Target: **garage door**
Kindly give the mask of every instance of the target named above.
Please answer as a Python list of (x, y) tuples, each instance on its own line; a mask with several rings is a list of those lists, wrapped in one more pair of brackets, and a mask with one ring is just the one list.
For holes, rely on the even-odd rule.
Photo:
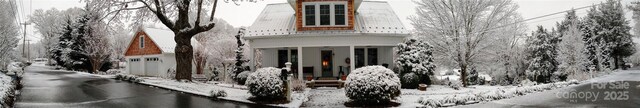
[(137, 75), (141, 75), (143, 74), (142, 69), (143, 68), (141, 63), (140, 58), (130, 58), (129, 61), (128, 65), (130, 75), (131, 74)]
[(158, 67), (159, 63), (159, 58), (157, 57), (152, 57), (150, 58), (145, 58), (146, 62), (145, 60), (145, 71), (146, 75), (151, 76), (159, 76), (159, 70), (158, 72), (159, 65)]

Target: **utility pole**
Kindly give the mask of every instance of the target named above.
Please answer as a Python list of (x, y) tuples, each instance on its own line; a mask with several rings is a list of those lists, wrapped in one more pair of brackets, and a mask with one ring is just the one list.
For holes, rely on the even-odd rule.
[(23, 39), (23, 47), (22, 50), (23, 48), (22, 55), (23, 53), (23, 58), (26, 58), (26, 53), (25, 52), (26, 48), (25, 50), (26, 44), (26, 26), (31, 24), (26, 22), (20, 24), (24, 25), (24, 29), (22, 30), (24, 30), (23, 34), (24, 32)]
[(30, 61), (31, 60), (30, 55), (30, 41), (32, 40), (26, 40), (28, 44), (29, 43), (28, 45), (27, 43), (27, 51), (26, 55), (27, 57), (27, 61)]

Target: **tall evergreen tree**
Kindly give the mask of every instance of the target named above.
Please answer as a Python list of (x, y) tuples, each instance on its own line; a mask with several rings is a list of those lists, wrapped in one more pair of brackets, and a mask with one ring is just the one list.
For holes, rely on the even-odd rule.
[(591, 65), (595, 66), (597, 70), (610, 69), (616, 69), (621, 68), (624, 63), (623, 59), (635, 53), (634, 45), (631, 40), (631, 36), (629, 32), (631, 29), (627, 20), (625, 19), (623, 7), (619, 0), (608, 0), (604, 3), (600, 4), (597, 8), (593, 8), (588, 11), (587, 17), (585, 17), (582, 29), (584, 34), (583, 39), (585, 42), (587, 51), (585, 51), (589, 57)]
[(528, 58), (530, 62), (529, 66), (527, 70), (527, 75), (532, 79), (537, 82), (542, 83), (547, 83), (551, 81), (551, 76), (553, 72), (557, 71), (558, 62), (556, 60), (557, 55), (556, 50), (558, 39), (541, 26), (538, 26), (538, 29), (528, 41), (528, 48), (530, 53)]
[(603, 64), (603, 61), (606, 62), (603, 55), (601, 47), (601, 38), (598, 31), (602, 31), (602, 28), (597, 19), (600, 18), (601, 14), (597, 9), (596, 7), (593, 7), (589, 9), (586, 17), (584, 17), (580, 26), (580, 30), (583, 32), (582, 37), (582, 39), (585, 44), (585, 50), (583, 50), (584, 54), (587, 56), (588, 62), (587, 67), (595, 67), (596, 70), (602, 70), (602, 68), (606, 68), (609, 66), (605, 64)]
[(558, 46), (558, 60), (560, 64), (559, 69), (554, 75), (561, 80), (565, 80), (567, 76), (571, 76), (582, 75), (587, 69), (587, 64), (588, 60), (587, 59), (586, 54), (583, 53), (585, 49), (585, 44), (581, 37), (582, 33), (579, 26), (580, 22), (576, 15), (575, 10), (571, 10), (565, 15), (565, 19), (561, 22), (557, 24), (558, 32), (558, 36), (561, 40)]
[(607, 48), (605, 50), (613, 61), (612, 62), (614, 66), (613, 69), (621, 68), (624, 63), (623, 58), (627, 57), (635, 53), (634, 45), (631, 39), (632, 36), (630, 34), (631, 26), (630, 28), (629, 23), (626, 19), (624, 15), (623, 5), (617, 0), (608, 0), (600, 6), (599, 10), (602, 14), (601, 18), (597, 19), (600, 24), (603, 28), (600, 34), (603, 39), (605, 45), (602, 45)]

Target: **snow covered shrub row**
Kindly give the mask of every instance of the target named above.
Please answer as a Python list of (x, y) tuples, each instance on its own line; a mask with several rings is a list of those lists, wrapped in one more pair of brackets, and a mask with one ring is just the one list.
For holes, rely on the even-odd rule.
[(224, 90), (218, 89), (214, 89), (210, 91), (211, 96), (210, 94), (210, 96), (214, 98), (225, 97), (227, 96), (227, 94)]
[(392, 71), (382, 66), (368, 66), (359, 68), (350, 73), (345, 82), (346, 96), (355, 102), (360, 103), (379, 103), (388, 102), (393, 99), (394, 99), (400, 95), (400, 88), (401, 86), (400, 81), (396, 74)]
[(240, 73), (239, 73), (237, 77), (237, 80), (239, 84), (244, 85), (247, 79), (247, 78), (249, 75), (249, 74), (253, 73), (250, 71), (244, 71)]
[(115, 69), (110, 69), (108, 70), (102, 74), (108, 75), (112, 75), (121, 73), (121, 70)]
[(536, 92), (541, 92), (541, 91), (564, 87), (574, 84), (578, 84), (577, 80), (572, 80), (570, 81), (553, 83), (536, 85), (530, 86), (523, 86), (509, 89), (505, 90), (501, 89), (495, 90), (495, 91), (481, 92), (477, 94), (472, 94), (463, 96), (459, 96), (455, 95), (446, 97), (439, 100), (419, 98), (418, 102), (426, 107), (440, 107), (471, 104), (486, 101), (498, 100), (520, 96)]
[(256, 97), (256, 98), (267, 99), (280, 99), (285, 98), (285, 91), (284, 82), (280, 79), (281, 69), (272, 67), (268, 67), (266, 68), (261, 68), (256, 70), (256, 72), (251, 73), (248, 77), (245, 84), (249, 89), (249, 93)]
[(14, 101), (17, 82), (15, 81), (9, 76), (0, 73), (0, 96), (1, 100), (0, 103), (0, 107), (12, 107)]
[(119, 80), (133, 82), (141, 82), (144, 80), (134, 75), (122, 74), (117, 74), (115, 77), (116, 80)]

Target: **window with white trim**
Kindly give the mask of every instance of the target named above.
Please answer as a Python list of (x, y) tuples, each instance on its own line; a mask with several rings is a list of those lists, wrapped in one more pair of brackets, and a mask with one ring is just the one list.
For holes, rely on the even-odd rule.
[(140, 44), (140, 48), (144, 48), (144, 35), (141, 35), (139, 41), (140, 39), (139, 43), (140, 42), (139, 46)]
[(141, 60), (138, 58), (132, 58), (128, 60), (130, 60), (130, 62), (137, 62)]
[(348, 13), (346, 5), (348, 3), (343, 1), (338, 1), (336, 2), (304, 2), (303, 5), (303, 15), (304, 17), (302, 22), (303, 22), (304, 27), (316, 27), (337, 26), (346, 26), (346, 23), (348, 19), (346, 13)]

